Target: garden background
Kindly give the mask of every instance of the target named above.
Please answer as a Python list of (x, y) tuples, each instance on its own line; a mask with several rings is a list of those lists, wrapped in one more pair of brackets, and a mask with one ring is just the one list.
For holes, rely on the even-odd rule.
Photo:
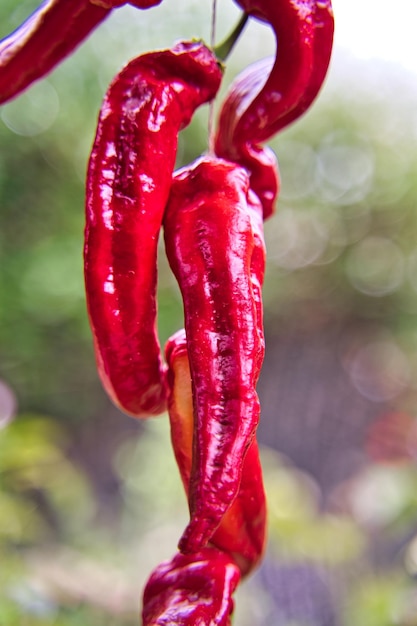
[[(269, 506), (269, 539), (264, 564), (237, 592), (234, 626), (417, 626), (417, 428), (417, 90), (410, 43), (412, 15), (399, 0), (395, 11), (385, 2), (335, 0), (336, 46), (329, 75), (317, 102), (305, 117), (270, 142), (279, 159), (282, 185), (276, 215), (265, 224), (268, 261), (264, 292), (267, 351), (259, 388), (262, 410), (259, 432)], [(97, 377), (85, 305), (82, 268), (85, 169), (101, 102), (109, 81), (126, 62), (144, 51), (171, 46), (174, 40), (196, 37), (210, 38), (211, 4), (193, 0), (168, 0), (144, 13), (128, 7), (118, 10), (58, 69), (0, 110), (0, 624), (6, 626), (128, 626), (137, 624), (142, 589), (153, 566), (172, 555), (187, 518), (187, 506), (171, 451), (166, 416), (140, 423), (122, 414), (106, 398)], [(233, 76), (249, 63), (274, 51), (273, 37), (266, 27), (251, 21), (229, 59), (220, 98)], [(159, 330), (162, 343), (182, 325), (182, 301), (161, 249), (159, 273)], [(178, 165), (189, 163), (207, 149), (208, 109), (204, 106), (180, 137)], [(12, 31), (38, 6), (35, 0), (1, 0), (0, 37)], [(218, 41), (230, 30), (239, 13), (231, 0), (218, 0)], [(371, 7), (376, 17), (372, 32), (360, 15)], [(383, 48), (372, 48), (372, 40), (386, 43)]]

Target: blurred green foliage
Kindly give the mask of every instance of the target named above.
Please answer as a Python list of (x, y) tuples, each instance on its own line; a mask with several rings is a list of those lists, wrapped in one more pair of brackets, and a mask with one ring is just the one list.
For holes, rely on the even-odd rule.
[[(84, 176), (98, 111), (106, 86), (121, 66), (141, 51), (165, 46), (182, 37), (210, 37), (210, 8), (196, 0), (169, 2), (143, 14), (126, 7), (117, 12), (52, 74), (0, 110), (0, 376), (4, 383), (0, 396), (0, 623), (6, 626), (71, 626), (77, 624), (127, 626), (137, 623), (141, 589), (154, 565), (171, 555), (187, 518), (186, 503), (171, 453), (166, 419), (139, 426), (112, 408), (98, 383), (85, 307), (82, 268)], [(360, 392), (378, 402), (388, 400), (396, 410), (415, 416), (417, 352), (417, 258), (415, 93), (403, 76), (376, 65), (371, 72), (353, 61), (337, 64), (318, 103), (306, 117), (271, 142), (279, 157), (282, 182), (278, 213), (266, 224), (268, 263), (265, 287), (265, 320), (270, 333), (294, 319), (320, 314), (371, 321), (377, 328), (376, 336), (365, 338), (347, 366)], [(417, 472), (408, 429), (395, 430), (403, 456), (392, 468), (382, 460), (361, 471), (334, 494), (334, 507), (323, 509), (319, 484), (284, 458), (267, 449), (262, 452), (270, 513), (268, 558), (280, 563), (307, 563), (331, 575), (340, 626), (416, 626), (413, 578), (417, 570)], [(159, 276), (159, 329), (162, 343), (182, 325), (182, 308), (177, 288), (161, 252)], [(265, 27), (251, 24), (228, 62), (224, 85), (247, 63), (273, 50), (273, 41)], [(272, 601), (255, 577), (238, 592), (235, 626), (264, 623), (265, 607)], [(178, 165), (187, 163), (207, 149), (208, 110), (204, 107), (180, 137)], [(1, 0), (0, 37), (11, 31), (38, 5), (36, 1)], [(219, 40), (238, 14), (232, 3), (219, 6)], [(382, 564), (374, 559), (375, 538), (395, 548)], [(114, 481), (114, 492), (103, 493), (103, 467)], [(297, 626), (317, 626), (310, 620)], [(19, 405), (13, 416), (14, 397)]]

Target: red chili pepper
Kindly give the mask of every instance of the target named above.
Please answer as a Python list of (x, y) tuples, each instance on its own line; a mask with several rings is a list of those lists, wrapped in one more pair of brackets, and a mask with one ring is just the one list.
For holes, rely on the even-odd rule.
[(235, 126), (241, 113), (244, 112), (259, 92), (272, 65), (265, 71), (254, 71), (255, 64), (248, 70), (244, 70), (233, 83), (222, 105), (219, 119), (217, 132), (214, 140), (216, 154), (223, 158), (229, 159), (245, 167), (250, 175), (250, 187), (257, 195), (262, 204), (264, 220), (271, 216), (274, 211), (276, 200), (279, 192), (280, 184), (278, 166), (275, 154), (270, 148), (257, 145), (252, 141), (237, 141), (234, 135)]
[[(112, 8), (126, 4), (123, 0), (46, 0), (20, 27), (7, 37), (0, 41), (0, 104), (6, 102), (19, 94), (35, 81), (43, 77), (65, 58), (85, 39), (90, 32), (108, 16)], [(162, 0), (133, 0), (131, 4), (144, 9), (159, 4)]]
[[(237, 496), (223, 517), (219, 526), (210, 539), (210, 544), (229, 554), (238, 565), (242, 575), (247, 575), (258, 563), (263, 553), (265, 542), (266, 518), (266, 507), (259, 453), (256, 439), (253, 439), (246, 454), (242, 468), (242, 476)], [(183, 330), (173, 335), (166, 344), (165, 352), (168, 365), (168, 406), (171, 428), (171, 440), (185, 490), (188, 495), (192, 464), (192, 447), (194, 418), (191, 379), (185, 331)], [(256, 297), (257, 302), (261, 301)]]
[[(250, 187), (257, 195), (262, 204), (264, 220), (273, 213), (280, 185), (278, 166), (275, 154), (269, 148), (256, 145), (252, 142), (241, 143), (237, 144), (234, 140), (232, 131), (236, 122), (237, 115), (244, 111), (257, 94), (265, 82), (265, 76), (269, 73), (271, 66), (266, 73), (258, 73), (250, 76), (248, 81), (243, 81), (245, 89), (234, 89), (232, 94), (229, 90), (228, 97), (222, 106), (220, 120), (221, 128), (214, 140), (214, 150), (218, 156), (231, 160), (244, 166), (250, 175)], [(222, 59), (226, 58), (235, 44), (243, 29), (249, 16), (244, 13), (234, 29), (224, 42), (215, 47), (216, 55)]]
[(333, 17), (330, 0), (277, 0), (273, 2), (266, 0), (235, 0), (247, 13), (271, 24), (276, 35), (278, 48), (276, 59), (264, 59), (248, 67), (232, 82), (221, 109), (215, 143), (215, 151), (218, 156), (232, 160), (247, 168), (251, 176), (251, 187), (261, 200), (265, 219), (272, 214), (279, 187), (278, 169), (274, 155), (266, 148), (261, 148), (258, 144), (270, 138), (277, 132), (296, 119), (309, 107), (317, 95), (326, 74), (331, 55), (333, 35)]
[(265, 256), (262, 235), (258, 234), (262, 226), (261, 207), (255, 195), (249, 192), (247, 175), (244, 169), (224, 160), (208, 157), (175, 174), (164, 220), (164, 234), (168, 260), (179, 283), (184, 303), (185, 324), (192, 381), (195, 415), (193, 465), (189, 493), (191, 520), (180, 541), (180, 549), (185, 552), (194, 552), (206, 544), (238, 493), (244, 457), (253, 438), (259, 417), (259, 403), (255, 388), (264, 354), (260, 292), (264, 269)]
[(327, 72), (332, 50), (334, 24), (331, 1), (327, 0), (235, 0), (246, 13), (270, 24), (274, 31), (277, 41), (277, 53), (274, 63), (269, 59), (258, 62), (243, 72), (232, 84), (224, 103), (219, 125), (218, 144), (219, 154), (230, 154), (233, 145), (239, 150), (241, 143), (257, 143), (265, 141), (298, 117), (311, 105), (321, 86)]
[(142, 621), (143, 626), (210, 626), (231, 626), (230, 617), (234, 608), (232, 596), (240, 580), (239, 569), (228, 556), (213, 548), (206, 548), (192, 555), (178, 554), (172, 559), (159, 565), (152, 574), (144, 590), (143, 601)]
[(164, 209), (168, 198), (176, 154), (178, 131), (188, 124), (196, 107), (214, 97), (221, 80), (221, 71), (213, 54), (200, 42), (178, 43), (173, 49), (146, 54), (132, 61), (116, 78), (108, 90), (100, 114), (97, 133), (88, 168), (85, 253), (85, 275), (88, 309), (94, 337), (99, 372), (105, 388), (115, 403), (128, 413), (143, 417), (160, 413), (165, 407), (165, 368), (162, 363), (156, 328), (156, 298), (157, 244)]

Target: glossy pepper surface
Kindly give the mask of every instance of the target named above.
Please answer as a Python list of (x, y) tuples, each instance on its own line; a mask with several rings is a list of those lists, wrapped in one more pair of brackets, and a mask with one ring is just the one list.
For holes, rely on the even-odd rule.
[(269, 147), (256, 145), (248, 142), (240, 145), (238, 153), (233, 149), (233, 160), (237, 163), (245, 167), (250, 177), (250, 188), (257, 196), (261, 204), (263, 213), (263, 219), (265, 220), (273, 214), (280, 189), (280, 177), (277, 159), (274, 153)]
[(330, 0), (277, 0), (273, 2), (266, 0), (237, 0), (238, 4), (250, 15), (269, 23), (274, 30), (277, 40), (277, 51), (276, 58), (263, 59), (245, 69), (232, 83), (222, 105), (215, 140), (215, 151), (218, 156), (232, 160), (246, 167), (251, 177), (251, 187), (261, 200), (265, 220), (272, 214), (279, 189), (278, 168), (274, 154), (268, 149), (259, 145), (303, 114), (315, 99), (325, 77), (330, 60), (333, 37), (333, 16)]
[(261, 219), (261, 207), (255, 195), (250, 193), (248, 177), (244, 169), (221, 159), (206, 157), (175, 175), (164, 219), (164, 235), (168, 260), (180, 286), (184, 304), (185, 326), (193, 390), (195, 418), (193, 444), (193, 465), (190, 478), (189, 499), (191, 520), (180, 541), (180, 550), (193, 553), (207, 543), (239, 491), (243, 460), (254, 436), (259, 417), (259, 403), (255, 388), (263, 359), (264, 347), (259, 289), (263, 279), (265, 257), (262, 237), (257, 236)]
[(244, 166), (250, 175), (250, 187), (257, 195), (262, 205), (264, 219), (269, 218), (274, 211), (280, 187), (280, 180), (278, 164), (274, 152), (268, 147), (262, 146), (252, 140), (242, 141), (235, 138), (233, 132), (239, 116), (256, 96), (268, 73), (272, 66), (268, 65), (267, 71), (263, 71), (262, 63), (259, 71), (255, 70), (258, 64), (251, 65), (251, 71), (245, 70), (233, 83), (222, 106), (214, 142), (216, 155), (229, 159)]
[(239, 569), (229, 556), (213, 548), (207, 547), (191, 555), (178, 554), (172, 559), (158, 566), (152, 574), (145, 588), (143, 596), (142, 626), (230, 626), (230, 619), (234, 606), (232, 595), (240, 580)]
[[(242, 575), (247, 575), (257, 564), (262, 556), (265, 544), (266, 522), (266, 504), (257, 442), (254, 438), (248, 449), (243, 463), (241, 480), (237, 496), (223, 517), (217, 529), (210, 539), (210, 544), (229, 554), (238, 565)], [(194, 424), (192, 389), (185, 330), (181, 330), (171, 337), (166, 344), (165, 351), (168, 368), (168, 408), (170, 420), (172, 445), (186, 493), (188, 494), (192, 465), (192, 445)]]
[[(109, 14), (112, 8), (126, 4), (126, 1), (98, 0), (46, 0), (20, 27), (7, 37), (0, 41), (0, 104), (6, 102), (19, 94), (34, 82), (47, 74), (79, 45)], [(162, 0), (137, 0), (130, 3), (137, 7), (145, 9), (160, 3)]]
[(330, 61), (333, 41), (334, 23), (331, 0), (239, 0), (235, 0), (246, 13), (270, 24), (274, 31), (277, 41), (277, 50), (275, 59), (261, 60), (243, 71), (232, 84), (223, 104), (220, 120), (221, 130), (218, 137), (219, 149), (222, 144), (225, 150), (230, 150), (233, 145), (239, 145), (246, 142), (255, 143), (266, 141), (289, 123), (300, 116), (313, 102), (325, 78)]
[(99, 373), (105, 388), (115, 403), (127, 413), (144, 417), (160, 413), (165, 407), (165, 371), (156, 332), (156, 286), (158, 237), (164, 210), (168, 198), (176, 155), (178, 131), (188, 124), (196, 107), (214, 97), (221, 80), (221, 72), (214, 56), (201, 42), (184, 42), (176, 45), (173, 49), (146, 54), (130, 62), (116, 78), (108, 90), (100, 114), (97, 132), (88, 168), (85, 244), (85, 276), (88, 310), (94, 338)]

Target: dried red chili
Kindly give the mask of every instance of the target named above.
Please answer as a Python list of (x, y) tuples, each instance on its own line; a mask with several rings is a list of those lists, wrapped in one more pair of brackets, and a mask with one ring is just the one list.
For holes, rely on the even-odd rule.
[(184, 303), (185, 325), (192, 380), (195, 416), (193, 462), (189, 494), (191, 520), (180, 541), (180, 549), (185, 552), (194, 552), (206, 544), (238, 493), (244, 457), (253, 438), (259, 417), (259, 403), (255, 388), (264, 354), (264, 344), (259, 287), (263, 279), (265, 257), (262, 237), (258, 237), (261, 220), (261, 207), (255, 195), (249, 192), (248, 178), (244, 169), (224, 160), (208, 157), (175, 174), (164, 220), (164, 234), (168, 260), (180, 286)]
[(214, 97), (221, 80), (221, 71), (213, 54), (200, 42), (178, 43), (173, 49), (142, 55), (128, 64), (110, 86), (102, 107), (88, 171), (85, 246), (85, 275), (88, 310), (94, 338), (98, 367), (103, 384), (114, 402), (126, 412), (136, 416), (159, 414), (165, 407), (165, 373), (156, 332), (156, 266), (158, 237), (164, 210), (169, 193), (176, 154), (178, 131), (189, 123), (195, 108)]
[(154, 570), (144, 590), (143, 599), (142, 626), (166, 626), (170, 625), (181, 626), (203, 625), (230, 626), (230, 619), (234, 606), (232, 595), (240, 580), (239, 569), (229, 556), (213, 548), (208, 547), (190, 555), (178, 554), (171, 560), (163, 563)]
[[(93, 29), (99, 25), (109, 14), (112, 8), (126, 4), (126, 0), (46, 0), (20, 27), (7, 37), (0, 41), (0, 103), (4, 103), (16, 96), (32, 83), (46, 75), (81, 43)], [(162, 0), (132, 0), (131, 4), (139, 8), (145, 9), (160, 3)]]
[[(237, 496), (223, 517), (219, 526), (210, 539), (210, 544), (229, 554), (238, 565), (242, 575), (247, 575), (258, 563), (262, 555), (265, 543), (266, 513), (265, 495), (262, 480), (262, 474), (257, 443), (255, 437), (248, 449), (242, 465), (242, 476)], [(194, 418), (193, 413), (193, 403), (190, 372), (185, 331), (181, 330), (174, 335), (166, 343), (165, 352), (168, 365), (168, 407), (171, 429), (171, 440), (185, 490), (188, 495), (192, 464), (192, 447)]]

